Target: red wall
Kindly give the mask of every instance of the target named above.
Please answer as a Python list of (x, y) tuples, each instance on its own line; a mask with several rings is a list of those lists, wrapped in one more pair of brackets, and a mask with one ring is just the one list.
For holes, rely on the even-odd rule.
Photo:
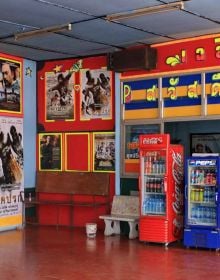
[[(75, 97), (75, 121), (67, 121), (61, 120), (50, 122), (46, 122), (45, 115), (45, 72), (50, 72), (55, 70), (56, 66), (62, 66), (62, 72), (69, 70), (79, 59), (72, 59), (68, 60), (63, 60), (47, 62), (44, 63), (41, 68), (38, 72), (38, 123), (44, 126), (45, 131), (59, 132), (68, 131), (99, 131), (114, 130), (114, 117), (115, 113), (114, 98), (115, 89), (114, 88), (115, 81), (114, 80), (114, 74), (112, 80), (112, 95), (113, 99), (112, 108), (112, 119), (110, 120), (93, 119), (89, 121), (80, 121), (80, 91), (76, 86), (74, 91)], [(96, 57), (83, 59), (83, 69), (100, 69), (106, 67), (106, 56)], [(80, 71), (75, 73), (75, 85), (80, 85)]]
[[(114, 131), (115, 100), (114, 75), (112, 75), (112, 82), (111, 86), (112, 90), (112, 119), (102, 119), (80, 120), (80, 110), (81, 106), (80, 101), (80, 81), (81, 83), (80, 71), (75, 73), (74, 91), (75, 99), (75, 119), (67, 121), (64, 120), (46, 121), (46, 98), (45, 73), (55, 71), (60, 68), (62, 72), (68, 71), (79, 59), (70, 59), (68, 60), (50, 61), (38, 64), (38, 69), (38, 132), (44, 132), (42, 133), (53, 132), (62, 133), (63, 143), (65, 143), (65, 132), (88, 132), (90, 133), (96, 131)], [(84, 226), (88, 222), (98, 222), (99, 227), (103, 227), (103, 222), (98, 219), (99, 215), (109, 212), (109, 206), (93, 207), (84, 207), (76, 206), (72, 208), (69, 206), (62, 206), (40, 205), (38, 208), (38, 215), (39, 223), (45, 225), (56, 225), (57, 223), (61, 225)], [(88, 165), (86, 161), (88, 160), (88, 151), (85, 147), (87, 137), (82, 136), (84, 140), (83, 145), (79, 145), (77, 141), (77, 146), (70, 148), (74, 141), (77, 137), (68, 136), (66, 143), (67, 147), (65, 152), (63, 152), (63, 162), (66, 162), (67, 169), (74, 169), (76, 165), (80, 167), (79, 171), (87, 171)], [(72, 196), (65, 194), (59, 194), (39, 193), (38, 195), (40, 200), (63, 201), (69, 201), (73, 199), (79, 201), (93, 201), (91, 196)], [(98, 57), (94, 57), (82, 59), (82, 65), (83, 69), (106, 69), (106, 56), (100, 56)], [(110, 173), (110, 199), (111, 201), (115, 191), (115, 177), (114, 173)], [(73, 152), (77, 147), (77, 156), (73, 159)], [(39, 150), (37, 146), (37, 163), (38, 165)], [(97, 200), (102, 200), (105, 198), (96, 197)], [(90, 137), (87, 145), (91, 145)], [(77, 163), (81, 160), (81, 165)]]

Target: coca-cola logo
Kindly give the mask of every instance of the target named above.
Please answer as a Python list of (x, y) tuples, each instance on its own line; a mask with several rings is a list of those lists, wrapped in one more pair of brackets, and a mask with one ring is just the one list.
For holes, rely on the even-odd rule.
[(176, 216), (173, 221), (173, 233), (175, 237), (181, 236), (180, 235), (182, 226), (183, 226), (182, 216), (183, 206), (183, 195), (182, 191), (183, 185), (183, 158), (182, 154), (174, 151), (172, 151), (172, 156), (173, 160), (172, 165), (172, 174), (174, 181), (174, 200), (172, 204), (173, 209), (176, 214)]
[(183, 198), (182, 191), (183, 173), (183, 163), (182, 154), (178, 153), (175, 153), (175, 151), (173, 151), (172, 154), (173, 161), (172, 166), (172, 173), (174, 181), (174, 192), (175, 190), (174, 197), (174, 202), (172, 203), (173, 209), (176, 214), (181, 214), (182, 212), (182, 208)]
[(162, 144), (163, 140), (162, 137), (153, 137), (149, 138), (143, 138), (143, 141), (142, 141), (144, 145), (148, 145), (149, 143), (149, 145), (154, 144)]

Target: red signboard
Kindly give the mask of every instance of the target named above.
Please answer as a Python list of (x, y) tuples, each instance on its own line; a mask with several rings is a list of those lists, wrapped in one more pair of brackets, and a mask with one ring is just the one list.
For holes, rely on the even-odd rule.
[(220, 61), (220, 34), (213, 34), (215, 35), (196, 37), (198, 38), (192, 38), (181, 40), (173, 41), (165, 43), (152, 45), (152, 47), (156, 48), (158, 55), (157, 68), (151, 71), (138, 71), (128, 72), (122, 73), (122, 78), (138, 75), (138, 76), (159, 73), (163, 73), (186, 70), (194, 69), (194, 70), (203, 68), (206, 69), (210, 67), (219, 67)]
[(145, 148), (149, 147), (155, 149), (167, 148), (170, 142), (170, 135), (168, 134), (149, 134), (145, 135), (140, 135), (139, 138), (139, 142), (140, 148)]

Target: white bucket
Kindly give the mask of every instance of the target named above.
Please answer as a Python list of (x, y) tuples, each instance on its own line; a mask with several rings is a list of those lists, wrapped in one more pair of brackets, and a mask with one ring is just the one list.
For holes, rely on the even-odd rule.
[(96, 236), (97, 228), (97, 224), (95, 223), (86, 223), (86, 233), (88, 238), (95, 238)]

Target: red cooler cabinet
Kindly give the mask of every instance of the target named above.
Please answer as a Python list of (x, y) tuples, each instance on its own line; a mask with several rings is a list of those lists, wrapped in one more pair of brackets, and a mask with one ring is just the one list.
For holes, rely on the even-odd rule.
[(140, 173), (139, 180), (140, 202), (140, 213), (139, 236), (140, 241), (163, 243), (167, 246), (171, 242), (175, 241), (182, 238), (183, 228), (183, 191), (184, 187), (183, 178), (184, 167), (183, 160), (183, 147), (180, 145), (176, 145), (170, 144), (170, 134), (148, 134), (146, 135), (140, 135), (139, 139), (140, 143)]

